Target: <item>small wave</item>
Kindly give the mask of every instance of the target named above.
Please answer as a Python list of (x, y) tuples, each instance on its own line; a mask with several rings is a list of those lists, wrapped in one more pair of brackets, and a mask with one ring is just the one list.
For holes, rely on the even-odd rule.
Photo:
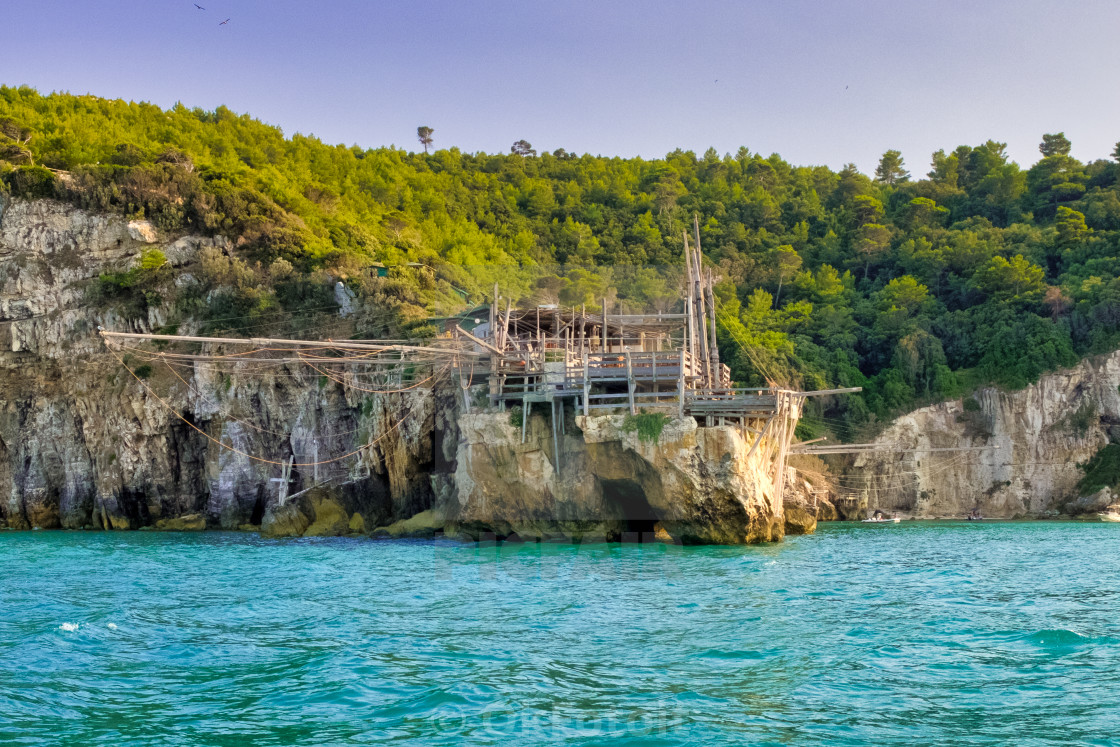
[(118, 626), (114, 623), (110, 622), (107, 626), (109, 630), (117, 630)]
[(59, 626), (57, 629), (66, 632), (74, 632), (78, 631), (79, 627), (79, 623), (71, 623), (67, 622)]
[(1022, 635), (1022, 640), (1042, 648), (1065, 648), (1079, 646), (1096, 642), (1094, 638), (1084, 636), (1074, 631), (1066, 629), (1043, 629)]
[(754, 660), (766, 658), (764, 653), (754, 650), (737, 650), (709, 649), (699, 654), (700, 657), (727, 660)]

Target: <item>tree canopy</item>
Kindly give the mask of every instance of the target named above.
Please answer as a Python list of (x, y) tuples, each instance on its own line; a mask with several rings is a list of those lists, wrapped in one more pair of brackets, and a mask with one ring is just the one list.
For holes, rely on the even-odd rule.
[[(207, 111), (0, 87), (0, 189), (15, 196), (64, 199), (87, 208), (147, 218), (166, 231), (223, 234), (236, 240), (236, 253), (202, 257), (176, 311), (218, 328), (226, 318), (252, 319), (332, 307), (334, 282), (342, 281), (363, 299), (362, 334), (421, 329), (429, 316), (457, 313), (484, 299), (496, 281), (513, 300), (596, 306), (606, 297), (613, 308), (680, 308), (681, 235), (698, 215), (704, 258), (717, 278), (720, 353), (744, 386), (774, 380), (811, 387), (864, 386), (864, 394), (818, 405), (819, 424), (848, 429), (864, 427), (917, 403), (954, 396), (981, 381), (1021, 387), (1045, 371), (1120, 345), (1120, 150), (1086, 164), (1073, 158), (1063, 133), (1043, 135), (1040, 161), (1025, 168), (1007, 159), (1005, 144), (994, 140), (936, 151), (925, 178), (910, 178), (899, 151), (887, 150), (872, 179), (854, 167), (798, 166), (742, 148), (733, 154), (677, 150), (655, 159), (577, 155), (561, 149), (539, 154), (523, 139), (507, 154), (465, 153), (452, 146), (431, 151), (431, 127), (417, 128), (421, 151), (324, 144), (312, 136), (285, 133), (225, 108)], [(167, 266), (152, 257), (134, 271), (101, 278), (94, 297), (138, 315), (174, 286)]]

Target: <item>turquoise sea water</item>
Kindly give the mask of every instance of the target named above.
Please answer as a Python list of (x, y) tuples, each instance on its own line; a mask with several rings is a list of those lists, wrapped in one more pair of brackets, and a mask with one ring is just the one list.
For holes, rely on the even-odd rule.
[(466, 545), (454, 543), (339, 540), (266, 541), (240, 534), (0, 532), (0, 744), (180, 745), (517, 744), (1115, 744), (1120, 734), (1120, 525), (1055, 523), (906, 523), (892, 526), (826, 525), (818, 534), (764, 547), (730, 548), (617, 545)]

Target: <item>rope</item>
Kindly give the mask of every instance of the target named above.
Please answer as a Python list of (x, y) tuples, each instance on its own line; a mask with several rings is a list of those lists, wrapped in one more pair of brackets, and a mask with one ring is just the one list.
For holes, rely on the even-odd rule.
[[(164, 361), (171, 373), (177, 378), (190, 390), (217, 410), (219, 404), (206, 397), (204, 393), (190, 384), (166, 361)], [(227, 419), (262, 433), (284, 437), (289, 436), (292, 432), (278, 432), (255, 425), (247, 421), (229, 415), (225, 415)], [(324, 434), (322, 438), (332, 438), (342, 436), (351, 435), (362, 430), (362, 428), (358, 428), (347, 431), (335, 432), (328, 434)]]
[[(107, 349), (141, 386), (156, 400), (181, 421), (210, 441), (229, 451), (257, 462), (285, 467), (289, 465), (295, 467), (312, 467), (341, 461), (357, 454), (366, 449), (371, 447), (389, 435), (404, 422), (405, 417), (401, 417), (388, 429), (378, 437), (352, 451), (334, 458), (312, 462), (298, 463), (272, 460), (257, 456), (228, 445), (210, 435), (182, 415), (157, 393), (129, 367), (125, 363), (115, 350), (106, 345)], [(410, 414), (415, 405), (404, 414)]]
[(721, 301), (717, 297), (716, 301), (717, 319), (722, 322), (723, 327), (732, 337), (751, 362), (767, 381), (772, 386), (777, 386), (776, 382), (777, 378), (772, 371), (767, 367), (762, 365), (758, 358), (753, 355), (751, 351), (752, 346), (744, 342), (731, 326), (728, 323), (728, 319), (732, 318), (730, 312), (727, 312)]
[(473, 378), (475, 365), (475, 361), (471, 360), (471, 367), (467, 385), (465, 387), (462, 382), (461, 371), (461, 363), (456, 355), (455, 362), (455, 367), (459, 372), (459, 385), (462, 390), (465, 391), (469, 390), (473, 382)]
[[(897, 478), (905, 475), (909, 475), (914, 478), (914, 483), (905, 482), (898, 481), (883, 483), (871, 488), (870, 483), (877, 478), (871, 475), (857, 477), (866, 480), (865, 485), (853, 484), (844, 485), (843, 482), (858, 478), (851, 476), (841, 476), (826, 478), (831, 484), (837, 494), (850, 496), (859, 495), (866, 492), (875, 493), (880, 493), (915, 487), (915, 483), (920, 482), (918, 478), (922, 471), (907, 471), (891, 473), (891, 477)], [(939, 474), (955, 466), (971, 455), (965, 454), (951, 458), (937, 469), (926, 471), (927, 475)], [(804, 475), (823, 476), (818, 472), (792, 467), (795, 471)]]
[(331, 380), (356, 390), (369, 393), (386, 394), (399, 393), (409, 391), (418, 387), (431, 380), (448, 369), (446, 366), (424, 379), (408, 387), (392, 390), (380, 390), (366, 389), (334, 377), (304, 359), (304, 364)]

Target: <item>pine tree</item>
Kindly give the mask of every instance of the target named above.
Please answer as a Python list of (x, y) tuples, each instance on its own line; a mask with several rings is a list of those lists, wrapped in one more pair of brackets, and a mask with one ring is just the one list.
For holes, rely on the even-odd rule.
[(884, 153), (875, 172), (875, 181), (891, 186), (909, 180), (909, 172), (905, 169), (903, 160), (900, 151), (891, 149)]
[(1042, 135), (1043, 141), (1039, 146), (1039, 150), (1044, 157), (1059, 155), (1068, 156), (1071, 149), (1071, 142), (1064, 136), (1064, 132), (1060, 132), (1055, 134), (1046, 134)]
[(429, 147), (433, 142), (434, 129), (427, 126), (421, 126), (417, 128), (418, 141), (424, 146), (425, 155), (426, 153), (427, 155)]

